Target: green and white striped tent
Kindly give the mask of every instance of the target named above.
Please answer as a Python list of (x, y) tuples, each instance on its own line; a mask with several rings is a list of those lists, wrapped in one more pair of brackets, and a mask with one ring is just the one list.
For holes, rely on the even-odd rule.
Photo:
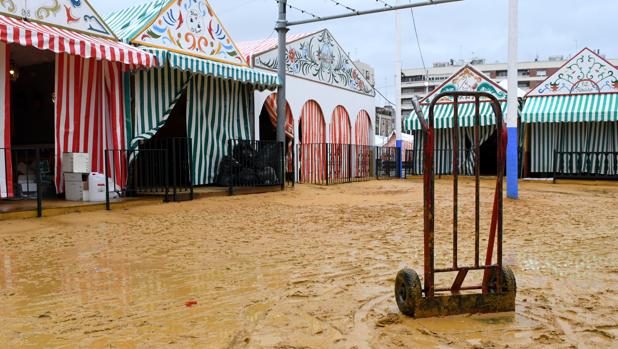
[[(160, 68), (134, 73), (134, 123), (128, 126), (127, 134), (133, 135), (129, 147), (136, 148), (141, 141), (151, 139), (165, 125), (176, 104), (183, 94), (187, 96), (186, 121), (186, 134), (192, 141), (192, 177), (194, 185), (214, 184), (218, 164), (225, 154), (228, 139), (251, 139), (253, 134), (252, 125), (253, 90), (274, 90), (278, 85), (278, 78), (274, 75), (249, 68), (242, 55), (206, 0), (181, 2), (170, 0), (156, 0), (145, 4), (135, 6), (110, 14), (105, 21), (121, 40), (136, 45), (155, 54), (159, 62)], [(129, 87), (131, 79), (127, 76), (125, 80)]]
[[(424, 116), (428, 119), (431, 100), (440, 93), (450, 91), (481, 91), (491, 93), (500, 101), (500, 107), (504, 116), (506, 112), (506, 90), (494, 82), (487, 76), (470, 65), (465, 65), (451, 76), (440, 86), (423, 99), (420, 104)], [(454, 104), (452, 100), (443, 100), (437, 102), (434, 109), (435, 169), (435, 174), (452, 174), (453, 170), (452, 165), (453, 148)], [(473, 144), (474, 134), (474, 125), (476, 113), (476, 106), (473, 100), (461, 99), (458, 105), (458, 119), (460, 127), (459, 140), (459, 174), (472, 175), (474, 171), (474, 153), (468, 144)], [(420, 155), (413, 158), (414, 173), (422, 173), (422, 159), (423, 139), (420, 122), (417, 115), (413, 112), (404, 121), (404, 131), (413, 135), (415, 140), (414, 153)], [(484, 143), (495, 133), (495, 114), (491, 103), (482, 99), (479, 104), (480, 134), (480, 145)]]
[[(551, 173), (555, 170), (564, 173), (579, 174), (618, 175), (618, 159), (616, 155), (618, 151), (618, 69), (590, 49), (585, 49), (577, 54), (555, 73), (529, 92), (523, 112), (522, 122), (530, 125), (530, 173)], [(562, 165), (555, 169), (555, 161), (560, 161)]]

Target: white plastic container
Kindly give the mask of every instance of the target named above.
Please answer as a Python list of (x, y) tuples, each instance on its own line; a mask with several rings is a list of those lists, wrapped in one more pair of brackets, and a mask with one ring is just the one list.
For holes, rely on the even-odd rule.
[[(105, 191), (106, 187), (105, 179), (105, 175), (98, 173), (92, 173), (88, 176), (89, 200), (91, 202), (104, 202), (106, 199)], [(111, 180), (109, 184), (110, 186), (110, 190), (113, 190), (113, 185)]]

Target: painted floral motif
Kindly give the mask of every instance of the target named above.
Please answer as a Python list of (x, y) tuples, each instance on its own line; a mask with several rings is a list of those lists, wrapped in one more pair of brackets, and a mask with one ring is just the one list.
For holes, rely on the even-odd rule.
[(618, 92), (618, 73), (617, 69), (589, 49), (585, 49), (580, 54), (573, 58), (557, 72), (549, 78), (529, 94), (530, 96), (551, 95), (605, 93)]
[(152, 25), (139, 35), (134, 41), (146, 45), (176, 50), (192, 55), (205, 58), (213, 58), (227, 62), (246, 65), (229, 35), (224, 28), (206, 1), (202, 0), (178, 0), (172, 4), (156, 19)]
[[(486, 77), (477, 72), (469, 66), (466, 66), (449, 78), (442, 88), (433, 92), (422, 101), (422, 104), (428, 104), (432, 101), (433, 97), (440, 93), (456, 91), (465, 91), (486, 92), (495, 96), (499, 100), (504, 100), (507, 98), (507, 94), (501, 89), (495, 85)], [(437, 103), (445, 103), (452, 102), (452, 98), (444, 98)], [(461, 98), (460, 101), (472, 100), (472, 98)]]
[[(354, 65), (348, 56), (338, 44), (326, 29), (320, 32), (288, 45), (286, 51), (286, 58), (287, 72), (292, 75), (302, 77), (336, 86), (369, 95), (375, 95), (374, 90), (363, 75)], [(278, 66), (277, 51), (275, 50), (257, 57), (255, 66), (275, 70)]]
[(38, 21), (47, 24), (108, 37), (113, 37), (101, 18), (96, 13), (88, 2), (83, 0), (0, 0), (0, 13), (2, 13)]

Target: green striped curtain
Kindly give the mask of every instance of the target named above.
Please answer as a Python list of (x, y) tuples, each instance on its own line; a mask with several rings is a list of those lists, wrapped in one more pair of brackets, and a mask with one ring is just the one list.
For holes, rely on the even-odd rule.
[(135, 76), (135, 119), (133, 137), (131, 144), (133, 148), (137, 147), (140, 141), (149, 140), (165, 125), (175, 105), (186, 89), (192, 75), (189, 73), (167, 67), (137, 72)]
[(194, 185), (205, 185), (214, 183), (219, 163), (227, 152), (227, 141), (231, 139), (251, 139), (251, 123), (249, 114), (251, 99), (250, 100), (251, 89), (246, 85), (236, 81), (227, 80), (199, 75), (190, 80), (188, 89), (187, 124), (187, 134), (192, 140), (192, 175)]
[[(434, 173), (437, 175), (449, 175), (453, 173), (452, 158), (453, 160), (453, 150), (452, 129), (434, 129), (434, 160), (435, 168)], [(415, 157), (413, 163), (415, 173), (423, 173), (423, 165), (424, 137), (422, 131), (414, 131), (414, 151)], [(459, 130), (459, 174), (466, 174), (466, 131), (464, 127)]]
[[(551, 173), (554, 169), (554, 157), (555, 151), (570, 152), (618, 152), (618, 122), (578, 122), (576, 123), (537, 123), (531, 124), (531, 173)], [(607, 174), (607, 170), (603, 164), (598, 164), (594, 161), (587, 162), (585, 158), (572, 158), (564, 165), (563, 172), (568, 173), (573, 173), (582, 171), (593, 174)]]
[[(453, 154), (452, 129), (435, 129), (434, 153), (435, 171), (435, 175), (448, 175), (452, 174), (452, 158)], [(474, 141), (474, 128), (470, 127), (460, 128), (459, 162), (460, 166), (459, 171), (461, 175), (469, 176), (474, 175), (474, 164), (475, 158), (471, 147), (466, 147), (467, 142), (470, 146)], [(414, 151), (415, 157), (413, 160), (413, 165), (414, 173), (423, 174), (423, 152), (424, 147), (422, 131), (413, 131), (414, 141)], [(480, 145), (484, 144), (495, 132), (495, 126), (482, 126), (479, 133), (480, 141)]]

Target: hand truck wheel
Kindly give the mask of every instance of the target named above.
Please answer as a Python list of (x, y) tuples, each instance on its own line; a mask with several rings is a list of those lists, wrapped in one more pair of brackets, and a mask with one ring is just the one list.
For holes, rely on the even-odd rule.
[(395, 282), (395, 297), (399, 309), (403, 314), (414, 317), (416, 305), (421, 300), (422, 294), (420, 278), (416, 272), (409, 268), (404, 268), (398, 272)]
[(517, 286), (516, 285), (516, 280), (513, 271), (508, 267), (503, 266), (500, 271), (501, 275), (502, 288), (500, 292), (497, 292), (497, 286), (496, 288), (497, 280), (497, 272), (494, 270), (489, 280), (488, 289), (490, 293), (507, 293), (516, 291)]

